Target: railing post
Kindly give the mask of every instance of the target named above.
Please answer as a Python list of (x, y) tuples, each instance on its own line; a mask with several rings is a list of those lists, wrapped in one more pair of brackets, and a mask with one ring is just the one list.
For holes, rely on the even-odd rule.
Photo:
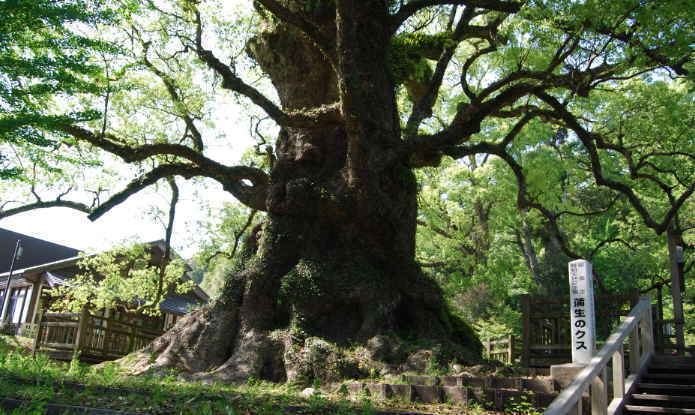
[(486, 359), (490, 360), (491, 358), (491, 353), (492, 349), (491, 340), (489, 339), (485, 342), (486, 358)]
[(103, 326), (104, 334), (102, 348), (102, 355), (106, 357), (108, 354), (110, 338), (111, 331), (110, 330), (111, 328), (109, 322), (107, 318), (101, 321), (103, 321)]
[(653, 326), (652, 321), (651, 306), (650, 297), (642, 297), (646, 300), (649, 301), (649, 305), (644, 312), (640, 326), (642, 333), (642, 353), (653, 353), (654, 351)]
[(88, 320), (90, 316), (87, 308), (85, 305), (79, 315), (78, 319), (78, 326), (75, 340), (75, 344), (74, 351), (80, 353), (84, 345), (87, 334), (87, 328)]
[(655, 325), (656, 341), (658, 348), (659, 353), (665, 353), (664, 328), (663, 303), (663, 298), (662, 287), (660, 284), (657, 288), (657, 321)]
[(629, 368), (631, 374), (637, 374), (638, 372), (641, 359), (640, 358), (640, 343), (638, 335), (638, 328), (639, 327), (635, 326), (630, 335), (629, 340), (630, 345), (629, 360)]
[(575, 406), (576, 411), (575, 414), (578, 415), (583, 415), (583, 397), (581, 397), (585, 391), (586, 389), (580, 394), (580, 397)]
[(530, 362), (530, 346), (531, 342), (530, 327), (530, 315), (531, 311), (530, 302), (530, 296), (527, 294), (521, 296), (522, 306), (523, 322), (522, 343), (522, 348), (521, 363), (523, 367), (528, 367)]
[(624, 350), (624, 346), (621, 344), (619, 348), (613, 355), (612, 361), (613, 365), (612, 367), (613, 377), (613, 398), (620, 398), (624, 396), (625, 392), (625, 381)]
[(40, 347), (40, 342), (42, 331), (43, 310), (38, 313), (38, 320), (36, 328), (36, 332), (33, 340), (32, 351), (32, 357), (36, 357), (35, 356)]
[(607, 385), (605, 381), (606, 377), (606, 368), (604, 367), (600, 375), (596, 376), (591, 382), (590, 390), (591, 410), (592, 415), (607, 415)]
[(135, 324), (130, 325), (129, 343), (127, 353), (131, 353), (134, 350), (135, 346), (135, 340), (136, 328)]
[(514, 362), (514, 336), (510, 335), (508, 339), (508, 347), (507, 351), (508, 359), (507, 363), (509, 364), (513, 364)]

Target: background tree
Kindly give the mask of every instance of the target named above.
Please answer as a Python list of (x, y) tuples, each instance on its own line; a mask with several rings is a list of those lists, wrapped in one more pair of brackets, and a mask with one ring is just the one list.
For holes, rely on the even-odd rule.
[(239, 272), (246, 260), (245, 241), (249, 238), (254, 238), (254, 232), (258, 232), (261, 219), (257, 211), (248, 209), (241, 205), (227, 204), (221, 212), (211, 212), (210, 220), (203, 224), (204, 233), (208, 238), (203, 244), (200, 250), (193, 259), (194, 267), (194, 273), (202, 288), (207, 294), (214, 298), (218, 297), (221, 293), (228, 276), (234, 272)]

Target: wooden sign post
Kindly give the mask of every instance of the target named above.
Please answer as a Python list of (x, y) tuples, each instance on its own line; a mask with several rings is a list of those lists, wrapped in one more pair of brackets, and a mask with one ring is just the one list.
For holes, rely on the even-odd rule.
[(595, 314), (593, 284), (592, 264), (585, 260), (576, 260), (569, 263), (570, 307), (570, 317), (572, 346), (572, 363), (588, 364), (595, 352)]

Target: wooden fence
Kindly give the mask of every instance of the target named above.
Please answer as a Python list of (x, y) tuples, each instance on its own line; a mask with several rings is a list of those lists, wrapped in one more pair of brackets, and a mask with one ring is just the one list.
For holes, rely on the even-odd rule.
[(95, 362), (116, 359), (141, 348), (160, 335), (161, 331), (139, 326), (135, 323), (120, 321), (109, 318), (92, 315), (86, 310), (81, 313), (47, 313), (40, 316), (35, 335), (33, 348), (34, 354), (38, 351), (46, 352), (54, 358), (69, 360), (77, 352), (82, 360)]
[[(521, 364), (527, 367), (547, 367), (553, 364), (558, 364), (571, 362), (569, 308), (569, 297), (533, 297), (525, 294), (522, 298), (522, 310), (523, 322)], [(620, 316), (626, 316), (639, 299), (639, 290), (634, 290), (626, 294), (606, 296), (600, 296), (596, 298), (596, 309), (597, 339), (605, 339), (620, 322)]]
[(484, 351), (484, 357), (489, 360), (496, 360), (506, 364), (513, 364), (518, 360), (521, 350), (520, 343), (511, 335), (506, 337), (494, 340), (483, 341)]
[[(483, 341), (483, 354), (486, 359), (499, 361), (507, 364), (520, 363), (526, 367), (548, 367), (552, 364), (568, 363), (571, 359), (569, 331), (569, 312), (567, 299), (553, 299), (526, 296), (522, 301), (524, 312), (524, 335), (521, 339), (510, 336)], [(606, 337), (605, 333), (620, 324), (620, 316), (625, 316), (628, 311), (627, 307), (634, 305), (640, 294), (636, 290), (625, 295), (608, 296), (597, 299), (597, 324), (598, 338), (597, 345), (601, 345)], [(659, 353), (669, 353), (676, 350), (672, 319), (660, 319), (659, 315), (663, 314), (660, 303), (657, 307), (652, 307), (653, 336), (655, 343), (655, 350)], [(695, 350), (686, 350), (695, 356)]]

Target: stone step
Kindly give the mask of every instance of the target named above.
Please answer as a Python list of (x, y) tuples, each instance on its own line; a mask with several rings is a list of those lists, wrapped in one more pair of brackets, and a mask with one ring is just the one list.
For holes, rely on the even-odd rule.
[(394, 384), (352, 383), (346, 385), (349, 394), (354, 397), (365, 394), (378, 399), (392, 399), (404, 402), (440, 403), (445, 402), (466, 407), (470, 402), (488, 403), (494, 406), (490, 409), (504, 410), (514, 401), (525, 400), (537, 408), (546, 408), (558, 394), (557, 392), (534, 392), (506, 389), (489, 389), (461, 386)]
[(664, 364), (650, 365), (648, 369), (650, 373), (695, 373), (695, 364), (687, 364), (678, 364), (674, 365), (668, 364)]
[(672, 366), (687, 365), (695, 365), (695, 357), (677, 356), (655, 355), (650, 362), (650, 366), (655, 365), (668, 365)]
[(648, 371), (642, 378), (645, 382), (657, 383), (683, 384), (688, 385), (695, 385), (695, 374), (691, 373), (655, 373)]
[(641, 388), (654, 389), (654, 388), (675, 389), (682, 390), (695, 391), (695, 385), (687, 385), (679, 384), (663, 383), (641, 382), (637, 385)]
[(551, 378), (516, 378), (494, 377), (443, 376), (402, 375), (402, 379), (403, 383), (415, 385), (432, 386), (458, 386), (473, 387), (487, 389), (511, 389), (550, 393), (558, 391), (554, 382)]
[(642, 392), (653, 393), (664, 393), (668, 392), (670, 394), (684, 396), (695, 396), (695, 385), (676, 384), (668, 383), (659, 383), (645, 382), (641, 382), (637, 385), (638, 391)]
[(638, 414), (639, 413), (658, 413), (681, 414), (686, 414), (695, 415), (695, 409), (681, 408), (673, 408), (654, 406), (625, 405), (625, 408), (628, 413)]
[(630, 395), (631, 402), (637, 404), (641, 405), (664, 406), (695, 409), (695, 396), (689, 396), (658, 393), (649, 394), (647, 393), (639, 393)]
[(633, 394), (632, 397), (633, 399), (646, 400), (660, 400), (667, 401), (690, 402), (695, 403), (695, 396), (670, 395), (662, 394), (648, 394), (644, 393), (642, 394)]

